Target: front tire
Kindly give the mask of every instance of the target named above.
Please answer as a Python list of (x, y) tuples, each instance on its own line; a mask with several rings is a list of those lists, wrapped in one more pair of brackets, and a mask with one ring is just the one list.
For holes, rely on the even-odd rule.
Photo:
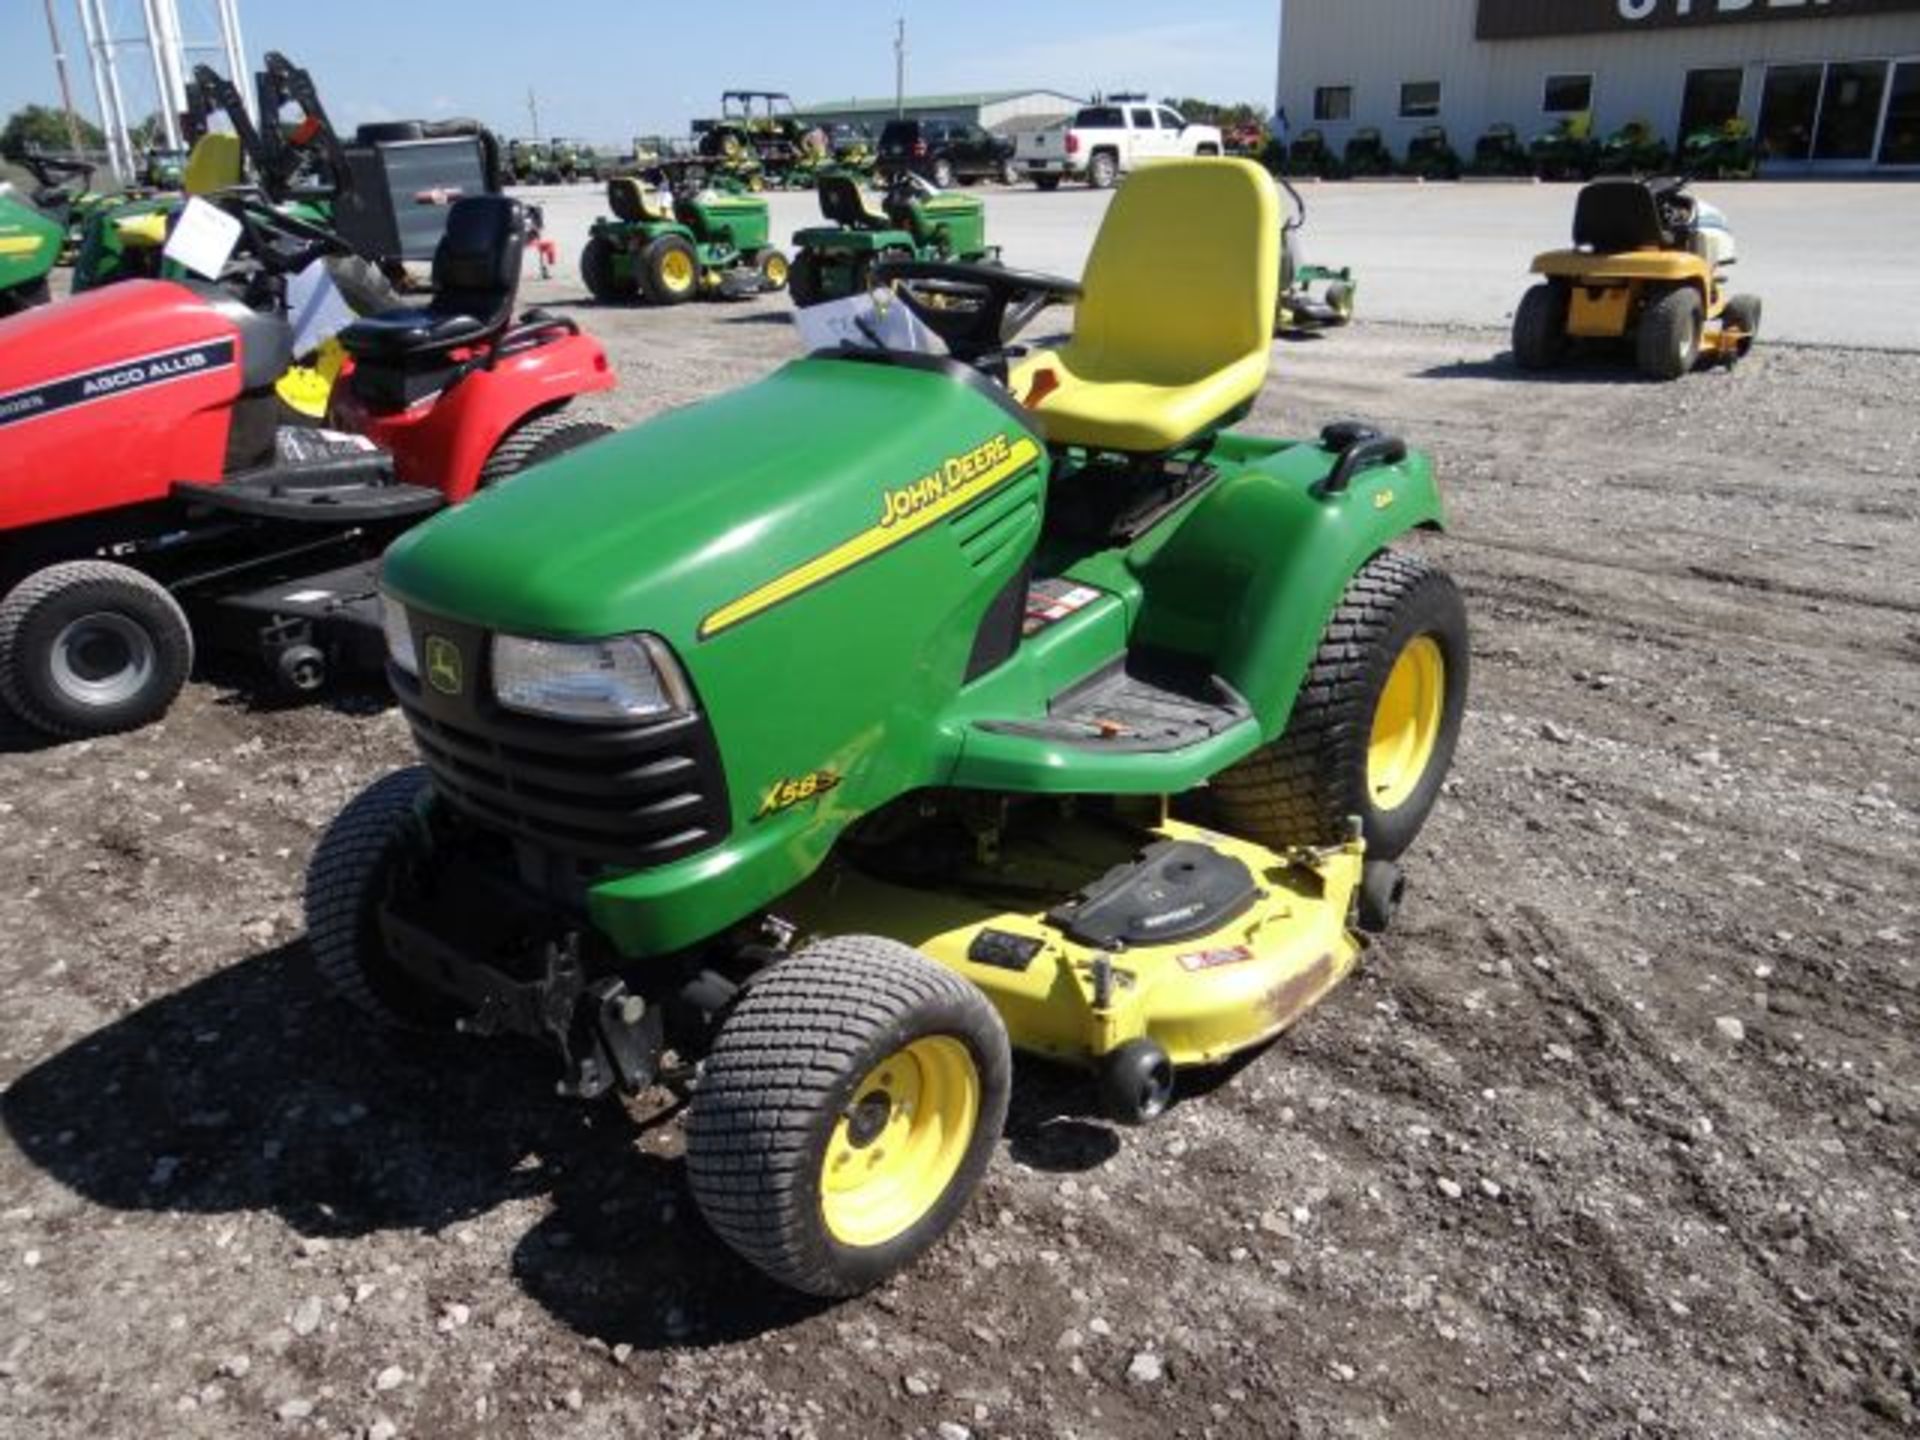
[(1004, 1025), (978, 989), (896, 941), (857, 935), (821, 941), (776, 964), (746, 990), (705, 1060), (686, 1126), (690, 1186), (706, 1222), (735, 1251), (775, 1280), (811, 1295), (844, 1296), (863, 1292), (911, 1263), (936, 1242), (959, 1217), (988, 1163), (1004, 1120), (1011, 1087), (1011, 1058)]
[(163, 715), (178, 695), (191, 671), (194, 655), (192, 630), (184, 612), (171, 594), (148, 575), (119, 564), (87, 560), (54, 564), (24, 578), (0, 603), (0, 697), (23, 720), (44, 733), (61, 738), (91, 737), (140, 728)]
[(1760, 332), (1763, 315), (1763, 303), (1759, 296), (1737, 295), (1728, 300), (1722, 316), (1723, 325), (1743, 332), (1735, 353), (1737, 359), (1744, 359), (1750, 354)]
[(1275, 849), (1336, 843), (1343, 838), (1347, 816), (1360, 816), (1369, 860), (1394, 860), (1412, 845), (1439, 795), (1456, 746), (1466, 698), (1469, 667), (1468, 630), (1464, 603), (1449, 577), (1413, 555), (1386, 550), (1356, 573), (1328, 623), (1283, 735), (1215, 777), (1210, 789), (1225, 829)]
[(605, 423), (575, 419), (562, 413), (552, 413), (528, 419), (511, 431), (496, 447), (482, 468), (478, 484), (483, 489), (496, 485), (544, 461), (616, 432), (615, 428)]
[(304, 908), (309, 954), (320, 982), (331, 995), (382, 1026), (397, 1030), (422, 1028), (451, 1021), (451, 1008), (404, 973), (387, 951), (378, 920), (378, 906), (388, 898), (404, 867), (426, 850), (421, 808), (430, 791), (427, 770), (417, 765), (388, 774), (359, 792), (331, 822), (316, 847), (305, 876)]
[(1544, 371), (1558, 366), (1565, 357), (1567, 346), (1567, 317), (1569, 297), (1562, 288), (1548, 283), (1533, 286), (1524, 296), (1515, 314), (1512, 336), (1512, 348), (1516, 364), (1524, 371)]
[(955, 180), (955, 170), (950, 160), (943, 157), (935, 160), (932, 166), (930, 178), (935, 187), (941, 190), (951, 189)]
[(818, 255), (810, 251), (803, 251), (793, 258), (789, 271), (788, 286), (795, 308), (806, 308), (820, 302), (823, 297), (823, 282), (821, 261)]
[(754, 262), (764, 293), (775, 293), (788, 289), (791, 277), (791, 269), (785, 253), (778, 248), (769, 246), (756, 252)]
[(1703, 340), (1704, 308), (1699, 292), (1688, 287), (1671, 290), (1649, 303), (1640, 320), (1637, 344), (1639, 368), (1650, 378), (1662, 381), (1678, 380), (1689, 374), (1698, 362)]

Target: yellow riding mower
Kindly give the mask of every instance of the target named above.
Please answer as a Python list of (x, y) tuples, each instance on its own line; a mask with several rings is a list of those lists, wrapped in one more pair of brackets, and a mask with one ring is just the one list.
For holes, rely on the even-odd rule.
[(1734, 238), (1721, 211), (1688, 194), (1686, 178), (1608, 178), (1589, 183), (1581, 192), (1576, 211), (1573, 249), (1544, 253), (1535, 259), (1531, 272), (1545, 278), (1524, 296), (1513, 321), (1513, 354), (1522, 370), (1542, 371), (1562, 363), (1576, 341), (1634, 342), (1641, 371), (1655, 380), (1675, 380), (1691, 372), (1704, 354), (1730, 366), (1751, 351), (1761, 325), (1762, 303), (1756, 296), (1726, 294), (1725, 271), (1738, 259)]

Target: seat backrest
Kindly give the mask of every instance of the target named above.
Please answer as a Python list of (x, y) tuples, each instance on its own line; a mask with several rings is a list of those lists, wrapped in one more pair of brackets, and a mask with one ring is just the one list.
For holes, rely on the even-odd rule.
[(1167, 384), (1187, 384), (1271, 348), (1277, 300), (1281, 219), (1277, 192), (1266, 170), (1249, 160), (1205, 158), (1142, 164), (1123, 184), (1108, 209), (1086, 267), (1071, 348), (1101, 370), (1103, 378)]
[(239, 185), (243, 178), (242, 144), (237, 136), (221, 132), (209, 132), (194, 143), (183, 172), (182, 188), (189, 195), (202, 196)]
[(518, 284), (527, 241), (527, 224), (524, 209), (518, 202), (500, 195), (477, 195), (458, 198), (449, 209), (446, 228), (433, 256), (432, 269), (436, 310), (488, 314), (502, 305), (510, 306)]
[(887, 214), (872, 209), (855, 179), (846, 175), (824, 175), (817, 180), (821, 213), (833, 223), (855, 230), (876, 230), (886, 228), (892, 223)]
[(656, 192), (638, 177), (622, 176), (611, 179), (608, 183), (608, 195), (610, 207), (618, 218), (631, 223), (656, 223), (670, 220), (672, 216), (658, 203)]
[(1645, 183), (1629, 179), (1604, 179), (1585, 185), (1578, 198), (1574, 226), (1575, 246), (1588, 247), (1602, 254), (1668, 246), (1670, 239), (1663, 227), (1653, 193)]

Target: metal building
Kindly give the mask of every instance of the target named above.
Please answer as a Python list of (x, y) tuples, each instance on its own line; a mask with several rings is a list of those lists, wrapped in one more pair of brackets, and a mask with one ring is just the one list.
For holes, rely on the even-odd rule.
[(1398, 154), (1418, 129), (1440, 123), (1463, 151), (1493, 123), (1511, 123), (1526, 137), (1549, 129), (1564, 116), (1590, 111), (1595, 135), (1644, 119), (1670, 141), (1739, 116), (1759, 139), (1768, 174), (1920, 171), (1920, 0), (1282, 0), (1278, 102), (1294, 134), (1318, 126), (1337, 151), (1358, 127), (1377, 126)]
[(942, 95), (908, 97), (899, 105), (893, 97), (820, 102), (801, 107), (800, 116), (816, 124), (850, 123), (863, 126), (877, 137), (886, 122), (902, 112), (906, 118), (948, 120), (975, 123), (1000, 133), (1042, 128), (1073, 113), (1084, 103), (1081, 99), (1052, 90), (1003, 90)]

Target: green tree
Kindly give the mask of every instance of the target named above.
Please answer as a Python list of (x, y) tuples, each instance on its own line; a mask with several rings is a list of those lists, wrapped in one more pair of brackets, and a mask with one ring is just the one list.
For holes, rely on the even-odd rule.
[[(0, 155), (15, 159), (30, 150), (67, 151), (71, 144), (65, 114), (55, 107), (29, 104), (12, 113), (0, 131)], [(105, 137), (99, 128), (82, 117), (77, 117), (77, 125), (83, 146), (94, 149), (105, 145)]]
[(1223, 128), (1246, 123), (1268, 124), (1270, 114), (1265, 106), (1244, 102), (1223, 104), (1192, 97), (1177, 99), (1167, 97), (1162, 102), (1177, 110), (1190, 122), (1217, 126)]

